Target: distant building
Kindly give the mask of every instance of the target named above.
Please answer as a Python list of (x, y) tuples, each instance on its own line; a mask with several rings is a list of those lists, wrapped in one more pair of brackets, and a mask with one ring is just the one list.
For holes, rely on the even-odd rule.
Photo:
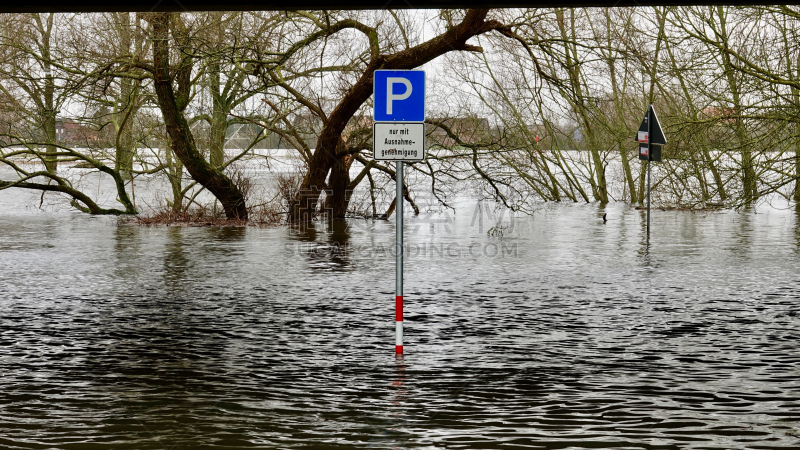
[(227, 149), (245, 149), (253, 145), (253, 141), (257, 139), (262, 139), (253, 148), (272, 148), (267, 146), (267, 140), (264, 135), (268, 133), (264, 128), (254, 123), (236, 123), (229, 126), (226, 130), (224, 147)]
[(702, 114), (708, 117), (713, 119), (717, 119), (721, 122), (730, 124), (736, 122), (737, 118), (736, 115), (736, 111), (734, 108), (720, 107), (707, 107), (702, 110)]
[(71, 119), (56, 119), (56, 142), (66, 144), (88, 145), (90, 143), (95, 143), (99, 141), (100, 137), (98, 132)]
[[(324, 126), (323, 122), (318, 116), (311, 114), (297, 115), (292, 122), (293, 127), (309, 148), (317, 148), (318, 138)], [(347, 144), (353, 144), (358, 145), (367, 132), (370, 138), (373, 125), (372, 115), (355, 115), (349, 120), (342, 133), (342, 137)], [(354, 142), (349, 142), (354, 138)]]

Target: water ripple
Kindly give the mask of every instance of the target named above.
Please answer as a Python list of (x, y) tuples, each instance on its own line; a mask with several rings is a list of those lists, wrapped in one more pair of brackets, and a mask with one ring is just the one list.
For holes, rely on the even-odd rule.
[[(611, 220), (605, 225), (589, 219), (598, 215), (595, 206), (564, 205), (521, 220), (500, 240), (476, 228), (471, 210), (444, 229), (442, 222), (409, 230), (406, 242), (416, 248), (406, 265), (406, 357), (393, 357), (393, 261), (393, 224), (383, 222), (332, 229), (320, 224), (313, 232), (279, 229), (137, 228), (77, 215), (49, 217), (32, 214), (0, 216), (0, 250), (6, 270), (0, 281), (0, 448), (64, 448), (461, 448), (800, 449), (800, 311), (800, 264), (794, 214), (780, 211), (741, 218), (725, 213), (694, 217), (678, 212), (658, 212), (653, 219), (657, 232), (649, 243), (641, 239), (641, 214), (621, 206), (607, 208)], [(450, 250), (463, 243), (474, 246), (507, 245), (508, 254), (421, 251), (423, 243)], [(788, 220), (776, 221), (769, 215), (786, 214)]]

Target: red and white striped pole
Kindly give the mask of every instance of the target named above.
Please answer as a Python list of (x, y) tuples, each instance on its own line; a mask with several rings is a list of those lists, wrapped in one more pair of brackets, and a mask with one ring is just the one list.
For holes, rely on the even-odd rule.
[(396, 269), (396, 354), (403, 354), (403, 254), (404, 253), (403, 244), (403, 162), (399, 160), (396, 164)]

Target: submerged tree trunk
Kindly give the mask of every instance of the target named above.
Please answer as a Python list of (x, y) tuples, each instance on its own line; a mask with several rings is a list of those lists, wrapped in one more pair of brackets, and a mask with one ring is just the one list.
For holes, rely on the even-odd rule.
[(348, 188), (350, 183), (349, 170), (349, 166), (344, 158), (339, 158), (331, 169), (329, 180), (330, 193), (331, 197), (327, 203), (328, 211), (332, 218), (337, 219), (341, 219), (345, 217), (349, 203), (351, 191)]
[(147, 16), (152, 25), (153, 45), (154, 85), (169, 136), (172, 142), (172, 151), (181, 161), (191, 176), (195, 180), (213, 194), (220, 202), (228, 219), (247, 220), (248, 215), (243, 194), (240, 190), (220, 169), (209, 164), (199, 152), (183, 112), (189, 100), (190, 80), (192, 64), (189, 56), (184, 56), (174, 75), (178, 85), (177, 93), (173, 88), (172, 79), (169, 63), (169, 49), (170, 13), (152, 13)]
[[(794, 136), (794, 159), (795, 183), (792, 197), (794, 201), (800, 203), (800, 123), (796, 122), (792, 125), (792, 129)], [(789, 76), (800, 81), (800, 52), (795, 57), (794, 71), (790, 71)], [(792, 85), (791, 90), (795, 108), (800, 108), (800, 89)], [(789, 46), (787, 40), (786, 44), (787, 48), (787, 67), (792, 60), (788, 50)]]
[(617, 69), (615, 65), (617, 57), (611, 53), (615, 48), (612, 36), (613, 31), (612, 26), (612, 20), (610, 8), (605, 8), (606, 43), (608, 47), (606, 58), (606, 63), (608, 67), (610, 76), (615, 113), (614, 133), (617, 137), (616, 142), (620, 156), (623, 170), (623, 175), (628, 187), (631, 204), (637, 199), (635, 182), (629, 162), (631, 145), (627, 135), (627, 129), (625, 124), (624, 109), (624, 92), (627, 81), (628, 72), (627, 70), (622, 74), (624, 85), (620, 86), (617, 74)]
[(591, 185), (594, 199), (606, 204), (609, 200), (604, 161), (599, 149), (598, 140), (596, 136), (590, 111), (593, 106), (587, 104), (587, 96), (584, 90), (584, 77), (579, 64), (580, 58), (577, 52), (577, 41), (575, 33), (575, 12), (570, 9), (569, 24), (567, 24), (563, 9), (557, 9), (556, 14), (560, 33), (563, 41), (564, 59), (565, 68), (569, 77), (569, 86), (572, 92), (571, 102), (579, 121), (583, 124), (584, 141), (590, 156), (589, 164), (590, 170), (589, 181)]
[(743, 109), (741, 87), (735, 76), (735, 69), (732, 63), (728, 47), (729, 41), (725, 7), (718, 5), (716, 9), (719, 19), (721, 44), (723, 48), (722, 55), (724, 72), (728, 82), (732, 97), (733, 114), (736, 116), (734, 120), (733, 125), (741, 156), (741, 163), (743, 194), (743, 200), (745, 204), (749, 204), (757, 200), (757, 184), (752, 151), (743, 119)]

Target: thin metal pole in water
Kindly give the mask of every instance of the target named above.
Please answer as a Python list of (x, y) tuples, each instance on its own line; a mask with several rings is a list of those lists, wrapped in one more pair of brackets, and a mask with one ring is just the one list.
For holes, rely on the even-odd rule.
[[(646, 231), (649, 238), (650, 232), (650, 171), (651, 161), (648, 159), (647, 164), (647, 224)], [(650, 149), (648, 149), (648, 157), (649, 157)]]
[(651, 113), (652, 105), (649, 105), (647, 113), (648, 135), (648, 149), (647, 172), (647, 222), (646, 231), (648, 238), (650, 233), (650, 208), (651, 202), (650, 198), (651, 176), (652, 143), (652, 126), (653, 116)]
[(403, 255), (404, 251), (403, 240), (403, 184), (403, 162), (399, 160), (396, 164), (396, 207), (395, 211), (396, 217), (396, 354), (403, 354)]

